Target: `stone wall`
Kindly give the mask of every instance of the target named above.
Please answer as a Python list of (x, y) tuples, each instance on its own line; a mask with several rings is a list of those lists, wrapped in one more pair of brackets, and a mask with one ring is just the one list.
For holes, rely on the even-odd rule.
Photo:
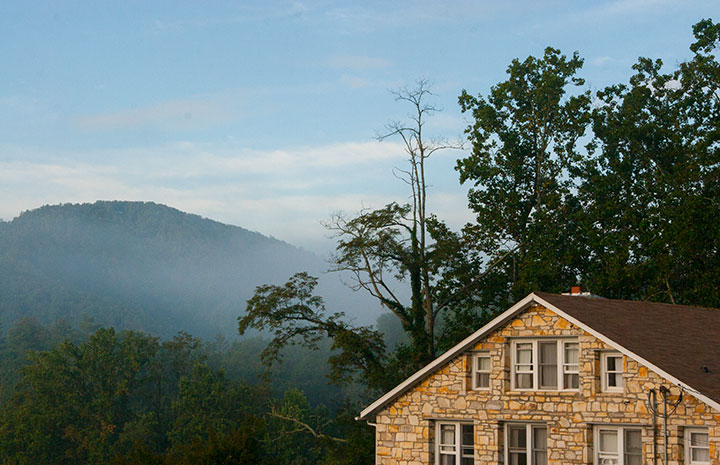
[[(378, 464), (411, 465), (435, 464), (434, 427), (437, 420), (461, 420), (474, 422), (475, 464), (503, 464), (504, 423), (514, 421), (539, 422), (547, 425), (548, 464), (593, 464), (593, 426), (600, 424), (630, 425), (642, 428), (643, 464), (653, 464), (653, 437), (652, 416), (647, 407), (648, 390), (663, 385), (671, 389), (671, 400), (676, 400), (680, 390), (635, 360), (624, 357), (624, 392), (612, 393), (600, 392), (600, 353), (612, 349), (601, 341), (545, 308), (535, 305), (501, 328), (489, 334), (469, 351), (457, 357), (402, 395), (376, 415), (376, 455)], [(580, 384), (578, 391), (511, 391), (510, 344), (512, 338), (534, 336), (569, 336), (578, 337)], [(685, 426), (709, 427), (711, 464), (720, 464), (720, 413), (685, 392), (682, 402), (669, 420), (669, 464), (684, 464), (683, 433)], [(490, 352), (492, 369), (489, 391), (473, 390), (471, 379), (471, 352), (479, 350)], [(656, 424), (657, 442), (657, 464), (663, 464), (663, 441), (662, 420), (658, 419)]]

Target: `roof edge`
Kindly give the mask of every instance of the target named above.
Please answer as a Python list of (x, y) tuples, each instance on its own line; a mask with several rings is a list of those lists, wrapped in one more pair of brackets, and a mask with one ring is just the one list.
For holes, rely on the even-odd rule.
[(594, 336), (625, 355), (644, 365), (665, 379), (689, 392), (692, 396), (712, 407), (720, 412), (720, 403), (708, 397), (688, 384), (683, 382), (666, 371), (658, 367), (644, 358), (638, 355), (577, 319), (562, 310), (541, 297), (530, 294), (535, 296), (537, 302), (582, 329)]
[(361, 411), (360, 416), (356, 419), (363, 420), (375, 413), (396, 398), (404, 393), (406, 389), (418, 382), (422, 381), (427, 375), (453, 358), (474, 344), (482, 337), (502, 324), (508, 319), (513, 317), (517, 313), (525, 309), (534, 302), (538, 302), (538, 298), (533, 292), (520, 301), (444, 353), (391, 390)]

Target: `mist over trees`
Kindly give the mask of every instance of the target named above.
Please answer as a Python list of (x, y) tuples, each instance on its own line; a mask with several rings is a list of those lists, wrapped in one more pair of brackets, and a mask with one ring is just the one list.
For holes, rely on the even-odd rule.
[[(92, 318), (100, 325), (145, 331), (168, 338), (182, 330), (207, 339), (222, 331), (226, 337), (233, 337), (236, 317), (257, 285), (269, 282), (281, 282), (298, 269), (321, 273), (326, 266), (322, 259), (313, 254), (285, 243), (242, 228), (223, 224), (150, 202), (115, 202), (87, 204), (47, 206), (23, 213), (12, 221), (0, 223), (0, 323), (7, 328), (18, 318), (30, 316), (51, 324), (62, 319), (75, 326), (84, 318)], [(320, 285), (334, 303), (344, 305), (347, 313), (357, 316), (369, 300), (347, 298), (353, 294), (335, 277), (327, 277)]]
[[(357, 290), (366, 292), (387, 311), (374, 326), (356, 322), (325, 297), (311, 271), (291, 270), (278, 282), (257, 285), (244, 313), (234, 306), (241, 334), (254, 328), (268, 339), (203, 342), (185, 333), (162, 340), (144, 333), (101, 328), (88, 318), (49, 326), (27, 317), (0, 333), (0, 361), (5, 365), (0, 420), (0, 455), (9, 464), (52, 463), (275, 463), (372, 464), (373, 429), (352, 419), (363, 403), (386, 390), (479, 327), (526, 293), (537, 290), (560, 292), (577, 283), (607, 297), (720, 307), (720, 64), (714, 54), (720, 45), (720, 25), (705, 19), (694, 26), (693, 57), (666, 72), (661, 60), (639, 58), (630, 81), (592, 93), (584, 88), (581, 56), (547, 48), (542, 56), (512, 60), (505, 80), (481, 95), (463, 91), (458, 101), (470, 120), (466, 133), (470, 148), (456, 163), (460, 181), (470, 186), (469, 204), (477, 219), (456, 232), (424, 209), (427, 182), (422, 163), (440, 143), (426, 140), (423, 125), (432, 108), (426, 84), (397, 94), (414, 110), (408, 123), (391, 123), (391, 134), (406, 142), (409, 159), (404, 169), (412, 200), (333, 219), (331, 226), (338, 238), (334, 268), (355, 274)], [(45, 258), (34, 254), (19, 232), (45, 228), (47, 212), (23, 219), (34, 226), (13, 231), (14, 224), (1, 224), (3, 258), (18, 270), (12, 275), (3, 269), (2, 283), (33, 276)], [(84, 237), (70, 222), (66, 234), (54, 234), (48, 248), (60, 250), (77, 232), (94, 251), (93, 237)], [(293, 368), (315, 380), (304, 394), (293, 387)], [(92, 284), (92, 276), (74, 276), (73, 262), (52, 265), (65, 276)], [(325, 374), (334, 384), (324, 392), (316, 381)], [(144, 244), (120, 235), (128, 250)], [(63, 299), (62, 291), (53, 291), (43, 302)], [(112, 262), (120, 257), (94, 255), (92, 259)], [(173, 214), (163, 219), (160, 229), (172, 223)], [(405, 287), (407, 299), (400, 298), (396, 286)], [(187, 285), (186, 277), (177, 275), (175, 284)], [(142, 248), (138, 255), (158, 253)]]

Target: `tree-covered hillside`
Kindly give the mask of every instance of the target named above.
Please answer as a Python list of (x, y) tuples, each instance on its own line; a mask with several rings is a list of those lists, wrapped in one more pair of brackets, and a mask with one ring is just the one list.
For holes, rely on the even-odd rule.
[[(99, 324), (146, 331), (169, 338), (181, 329), (203, 337), (214, 337), (219, 331), (236, 335), (236, 317), (244, 311), (246, 301), (259, 283), (283, 281), (294, 272), (304, 269), (322, 270), (326, 265), (318, 257), (288, 244), (239, 227), (223, 224), (158, 204), (147, 202), (102, 201), (91, 204), (68, 204), (44, 207), (23, 213), (12, 221), (0, 223), (0, 323), (7, 328), (20, 317), (32, 316), (49, 324), (62, 319), (74, 324), (89, 316)], [(328, 284), (330, 292), (346, 292), (338, 282)]]

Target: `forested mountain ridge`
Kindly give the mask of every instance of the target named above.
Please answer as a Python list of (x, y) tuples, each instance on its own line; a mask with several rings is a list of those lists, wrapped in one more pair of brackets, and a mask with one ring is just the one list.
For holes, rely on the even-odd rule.
[(31, 316), (48, 323), (63, 319), (73, 324), (88, 316), (102, 325), (141, 330), (167, 337), (183, 330), (202, 337), (214, 337), (219, 331), (235, 334), (236, 317), (244, 311), (245, 303), (257, 284), (281, 281), (300, 269), (322, 270), (326, 265), (315, 255), (286, 243), (240, 227), (224, 224), (150, 202), (99, 201), (92, 204), (68, 204), (47, 206), (24, 212), (11, 222), (0, 222), (0, 324), (7, 328), (20, 317)]

